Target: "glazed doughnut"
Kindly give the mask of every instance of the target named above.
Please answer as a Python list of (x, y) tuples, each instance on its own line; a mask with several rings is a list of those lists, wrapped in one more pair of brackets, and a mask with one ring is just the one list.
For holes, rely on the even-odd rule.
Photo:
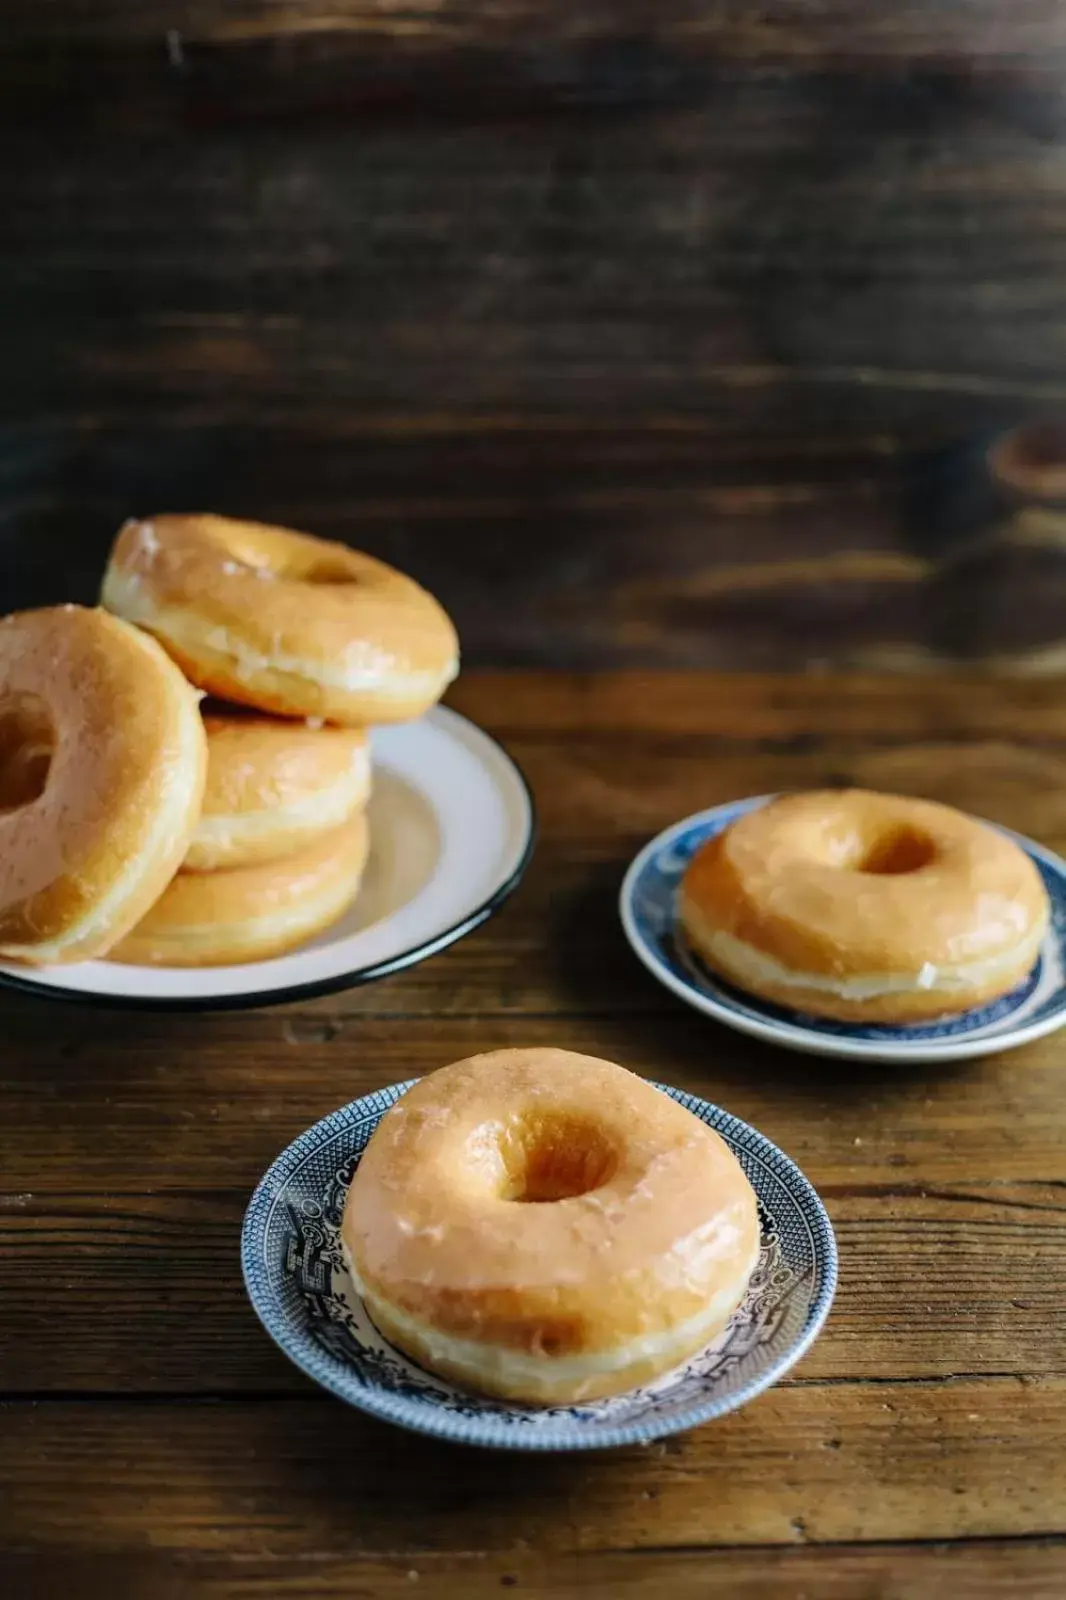
[(104, 606), (155, 634), (193, 682), (221, 698), (282, 714), (312, 716), (351, 725), (401, 721), (419, 715), (437, 700), (459, 668), (455, 629), (439, 604), (411, 579), (365, 553), (289, 530), (207, 514), (169, 515), (125, 523), (112, 550), (102, 589)]
[(62, 606), (17, 614), (0, 621), (0, 955), (30, 964), (74, 961), (101, 956), (133, 926), (163, 890), (185, 853), (200, 807), (206, 763), (206, 744), (196, 694), (155, 641), (103, 611)]
[(186, 871), (210, 871), (256, 865), (292, 854), (348, 820), (367, 800), (370, 784), (370, 755), (365, 731), (325, 726), (316, 727), (233, 711), (214, 710), (203, 713), (208, 742), (208, 769), (201, 816), (183, 864)]
[(1031, 972), (1048, 923), (1048, 898), (1038, 871), (1018, 845), (995, 829), (942, 804), (856, 790), (807, 793), (778, 798), (743, 816), (700, 848), (686, 870), (679, 897), (679, 917), (692, 947), (708, 966), (745, 991), (793, 1009), (836, 1019), (886, 1023), (917, 1022), (983, 1005), (1008, 992)]
[(279, 862), (221, 872), (178, 874), (143, 920), (110, 954), (110, 960), (126, 964), (184, 967), (226, 965), (260, 960), (284, 953), (302, 944), (343, 915), (357, 894), (368, 849), (368, 828), (362, 813), (299, 853)]
[(568, 1403), (623, 1392), (676, 1366), (714, 1339), (739, 1304), (758, 1259), (760, 1234), (755, 1194), (727, 1145), (695, 1116), (652, 1085), (611, 1063), (558, 1049), (509, 1050), (472, 1057), (425, 1077), (388, 1110), (372, 1136), (351, 1182), (342, 1219), (342, 1241), (349, 1267), (369, 1313), (383, 1334), (422, 1365), (472, 1389), (530, 1404)]

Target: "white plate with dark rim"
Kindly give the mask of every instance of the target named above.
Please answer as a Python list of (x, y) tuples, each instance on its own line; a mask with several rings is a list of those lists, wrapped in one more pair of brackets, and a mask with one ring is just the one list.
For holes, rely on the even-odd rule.
[(366, 1144), (384, 1113), (412, 1085), (408, 1081), (366, 1096), (326, 1117), (298, 1137), (272, 1164), (253, 1193), (242, 1229), (242, 1270), (252, 1306), (277, 1346), (305, 1373), (333, 1394), (382, 1420), (457, 1443), (521, 1450), (584, 1450), (642, 1443), (704, 1423), (743, 1405), (777, 1381), (809, 1349), (828, 1315), (837, 1282), (837, 1251), (831, 1224), (813, 1187), (791, 1160), (751, 1126), (705, 1101), (663, 1085), (657, 1086), (718, 1132), (736, 1155), (758, 1197), (762, 1235), (760, 1259), (743, 1302), (717, 1340), (683, 1366), (650, 1385), (607, 1400), (541, 1408), (514, 1405), (470, 1393), (420, 1368), (385, 1340), (370, 1320), (346, 1266), (338, 1234), (347, 1190)]
[(663, 831), (642, 849), (628, 869), (620, 892), (620, 913), (624, 931), (637, 956), (658, 980), (687, 1003), (737, 1030), (782, 1047), (822, 1056), (896, 1063), (949, 1062), (1012, 1049), (1055, 1031), (1066, 1023), (1066, 864), (1057, 855), (1023, 836), (999, 827), (1027, 853), (1041, 874), (1051, 902), (1052, 920), (1036, 967), (1024, 983), (996, 1003), (932, 1023), (897, 1027), (843, 1023), (790, 1011), (741, 992), (714, 975), (689, 948), (677, 923), (676, 898), (682, 875), (698, 847), (742, 815), (775, 797), (767, 795), (727, 803), (690, 816)]
[(121, 1007), (208, 1010), (275, 1004), (352, 987), (409, 967), (450, 945), (488, 918), (518, 885), (533, 850), (535, 826), (533, 799), (521, 771), (497, 742), (462, 715), (439, 706), (415, 722), (373, 729), (371, 736), (374, 767), (373, 791), (369, 806), (371, 848), (363, 884), (354, 906), (340, 921), (292, 953), (259, 962), (204, 968), (148, 967), (98, 961), (36, 969), (0, 962), (0, 984), (48, 997)]

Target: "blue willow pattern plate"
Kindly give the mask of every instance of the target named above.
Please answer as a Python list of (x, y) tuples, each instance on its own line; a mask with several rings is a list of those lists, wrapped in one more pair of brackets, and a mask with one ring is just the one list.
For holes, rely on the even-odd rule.
[(626, 875), (620, 895), (620, 913), (626, 936), (641, 961), (665, 985), (690, 1004), (738, 1030), (788, 1048), (828, 1056), (887, 1061), (942, 1061), (972, 1057), (1012, 1048), (1052, 1032), (1066, 1021), (1066, 864), (1058, 856), (1021, 835), (999, 828), (1028, 854), (1041, 874), (1052, 905), (1052, 921), (1037, 965), (1023, 984), (994, 1004), (933, 1023), (902, 1026), (864, 1025), (811, 1017), (744, 994), (713, 974), (687, 946), (676, 919), (676, 895), (686, 867), (700, 846), (745, 813), (767, 803), (772, 796), (758, 796), (716, 807), (683, 820), (657, 836), (637, 855)]
[(382, 1338), (365, 1311), (344, 1262), (338, 1233), (347, 1189), (364, 1148), (385, 1111), (412, 1085), (405, 1083), (377, 1091), (328, 1116), (297, 1138), (276, 1160), (255, 1189), (242, 1231), (242, 1268), (252, 1305), (274, 1341), (304, 1372), (334, 1394), (381, 1419), (456, 1442), (524, 1450), (572, 1450), (640, 1443), (697, 1425), (741, 1406), (776, 1381), (810, 1347), (828, 1313), (836, 1285), (837, 1253), (831, 1225), (816, 1192), (792, 1162), (755, 1129), (710, 1104), (674, 1089), (662, 1089), (726, 1139), (758, 1195), (762, 1228), (761, 1256), (744, 1301), (714, 1344), (654, 1384), (614, 1398), (569, 1407), (529, 1408), (471, 1394), (418, 1367)]

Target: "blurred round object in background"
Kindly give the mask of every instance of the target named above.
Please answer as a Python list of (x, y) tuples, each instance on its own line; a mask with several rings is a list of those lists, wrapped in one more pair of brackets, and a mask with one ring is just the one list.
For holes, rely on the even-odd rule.
[(1018, 497), (1066, 504), (1066, 420), (1043, 419), (1019, 425), (998, 438), (989, 451), (988, 462), (991, 476), (999, 487)]

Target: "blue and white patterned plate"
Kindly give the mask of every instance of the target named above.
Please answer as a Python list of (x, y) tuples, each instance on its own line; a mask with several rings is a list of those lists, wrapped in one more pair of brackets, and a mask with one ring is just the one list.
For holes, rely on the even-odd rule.
[(676, 896), (684, 871), (698, 847), (743, 814), (765, 804), (774, 796), (758, 796), (712, 808), (680, 821), (657, 836), (636, 857), (625, 876), (620, 895), (620, 914), (626, 936), (641, 961), (661, 982), (688, 1003), (736, 1029), (783, 1047), (824, 1056), (892, 1062), (950, 1061), (1006, 1050), (1046, 1035), (1066, 1022), (1066, 864), (1058, 856), (1023, 836), (1000, 828), (1030, 856), (1044, 880), (1052, 904), (1052, 920), (1037, 966), (1023, 984), (996, 1003), (939, 1022), (904, 1026), (860, 1025), (817, 1018), (777, 1006), (741, 992), (710, 972), (688, 947), (676, 919)]
[(384, 1420), (460, 1443), (524, 1450), (578, 1450), (641, 1443), (706, 1422), (746, 1403), (781, 1377), (809, 1349), (828, 1313), (836, 1285), (837, 1255), (833, 1231), (819, 1197), (795, 1165), (762, 1135), (735, 1117), (681, 1091), (662, 1089), (718, 1132), (732, 1148), (758, 1195), (763, 1233), (760, 1260), (744, 1301), (719, 1339), (677, 1371), (626, 1395), (573, 1407), (528, 1408), (476, 1396), (416, 1366), (379, 1335), (364, 1308), (344, 1263), (338, 1232), (348, 1184), (371, 1134), (386, 1110), (412, 1085), (409, 1081), (364, 1097), (315, 1124), (280, 1155), (257, 1186), (244, 1219), (241, 1262), (249, 1298), (270, 1336), (304, 1372), (342, 1399)]

